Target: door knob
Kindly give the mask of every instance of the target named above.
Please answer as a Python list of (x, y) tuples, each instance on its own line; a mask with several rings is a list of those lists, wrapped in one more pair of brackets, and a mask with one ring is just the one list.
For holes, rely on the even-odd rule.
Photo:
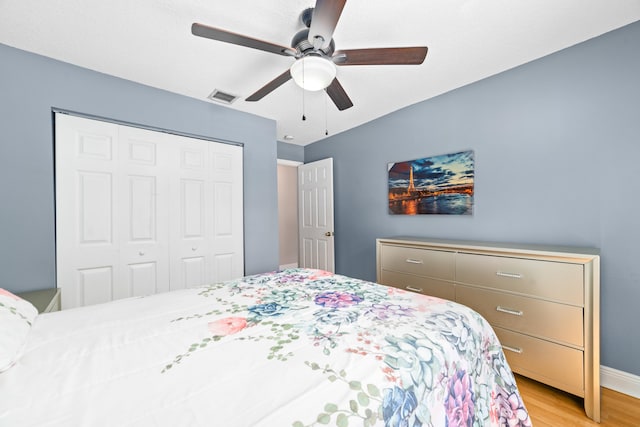
[(325, 232), (325, 236), (330, 237), (334, 235), (334, 232), (328, 231), (329, 232)]
[(142, 256), (144, 256), (145, 253), (143, 251), (139, 251), (139, 255)]

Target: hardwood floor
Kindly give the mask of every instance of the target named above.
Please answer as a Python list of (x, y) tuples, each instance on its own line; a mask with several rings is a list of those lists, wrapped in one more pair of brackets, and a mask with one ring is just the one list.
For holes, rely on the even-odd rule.
[(516, 380), (523, 399), (531, 418), (534, 427), (576, 427), (589, 426), (616, 427), (640, 427), (640, 400), (632, 397), (606, 388), (602, 388), (601, 409), (601, 423), (599, 424), (586, 417), (584, 412), (582, 399), (516, 374)]

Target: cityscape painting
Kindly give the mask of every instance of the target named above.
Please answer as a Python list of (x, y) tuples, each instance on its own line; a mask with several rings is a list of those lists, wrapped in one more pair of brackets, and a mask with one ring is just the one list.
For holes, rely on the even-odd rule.
[(474, 151), (465, 151), (413, 160), (388, 164), (388, 205), (390, 214), (414, 215), (421, 214), (471, 215), (473, 211), (474, 191)]

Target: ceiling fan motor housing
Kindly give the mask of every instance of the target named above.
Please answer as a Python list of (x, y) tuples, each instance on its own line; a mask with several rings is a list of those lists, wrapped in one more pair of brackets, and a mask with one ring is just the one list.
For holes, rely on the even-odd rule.
[[(295, 48), (302, 56), (314, 51), (314, 46), (309, 42), (308, 38), (309, 28), (305, 28), (296, 33), (292, 39), (291, 43), (291, 47)], [(333, 38), (330, 43), (327, 47), (323, 49), (319, 49), (316, 51), (330, 57), (334, 53), (335, 49), (335, 43)]]

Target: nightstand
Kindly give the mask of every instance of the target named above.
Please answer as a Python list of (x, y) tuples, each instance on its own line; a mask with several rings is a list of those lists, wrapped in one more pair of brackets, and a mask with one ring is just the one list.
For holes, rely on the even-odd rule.
[(28, 301), (36, 307), (39, 313), (45, 313), (57, 311), (60, 311), (61, 306), (60, 301), (60, 296), (61, 290), (57, 287), (48, 289), (19, 293), (15, 295)]

